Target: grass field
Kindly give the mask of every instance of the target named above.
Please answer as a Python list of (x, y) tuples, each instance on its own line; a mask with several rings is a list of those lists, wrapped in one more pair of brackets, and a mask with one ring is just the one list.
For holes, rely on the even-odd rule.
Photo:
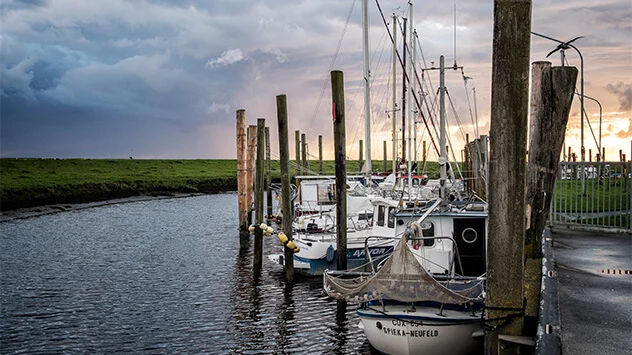
[[(142, 160), (120, 159), (16, 159), (2, 158), (0, 162), (0, 210), (4, 211), (20, 208), (56, 204), (89, 202), (140, 195), (171, 194), (178, 192), (191, 193), (197, 192), (208, 193), (224, 191), (233, 191), (237, 189), (237, 160)], [(279, 181), (280, 177), (279, 161), (271, 161), (271, 176), (274, 181)], [(334, 174), (334, 161), (323, 161), (323, 174)], [(348, 174), (359, 172), (358, 161), (348, 160), (347, 165)], [(432, 178), (438, 177), (438, 167), (436, 163), (428, 163), (428, 175)], [(382, 167), (383, 161), (373, 161), (374, 171), (379, 171)], [(318, 171), (318, 161), (310, 161), (309, 166), (312, 171)], [(295, 174), (294, 164), (290, 164), (291, 176)]]

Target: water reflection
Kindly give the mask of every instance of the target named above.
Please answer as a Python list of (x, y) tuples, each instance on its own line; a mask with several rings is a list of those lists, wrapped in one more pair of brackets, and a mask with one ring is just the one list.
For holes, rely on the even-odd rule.
[[(29, 352), (34, 353), (114, 353), (127, 352), (150, 353), (275, 354), (371, 354), (364, 336), (357, 327), (358, 319), (352, 309), (337, 315), (335, 302), (324, 295), (321, 278), (297, 280), (295, 285), (285, 284), (281, 270), (265, 261), (260, 274), (252, 271), (252, 249), (240, 254), (236, 212), (237, 201), (235, 193), (173, 200), (162, 200), (103, 207), (21, 220), (0, 224), (0, 348), (3, 353)], [(276, 238), (264, 238), (264, 255), (279, 249)]]

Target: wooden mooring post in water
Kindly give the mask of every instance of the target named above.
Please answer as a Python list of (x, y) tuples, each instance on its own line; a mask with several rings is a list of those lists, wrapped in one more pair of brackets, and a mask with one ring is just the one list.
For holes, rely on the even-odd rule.
[(257, 125), (249, 125), (247, 131), (247, 138), (248, 142), (247, 151), (247, 175), (246, 194), (248, 210), (248, 225), (251, 225), (253, 223), (252, 218), (253, 200), (254, 178), (254, 165), (256, 157), (257, 129)]
[(362, 172), (363, 158), (363, 140), (359, 140), (359, 154), (358, 167), (358, 171), (361, 172)]
[(237, 163), (238, 199), (239, 232), (240, 238), (240, 249), (244, 250), (248, 248), (250, 234), (248, 230), (249, 225), (248, 216), (249, 209), (247, 195), (247, 162), (246, 139), (245, 110), (241, 109), (236, 111), (236, 122), (237, 158)]
[(265, 168), (265, 118), (259, 118), (257, 124), (257, 146), (256, 163), (255, 200), (255, 222), (254, 255), (253, 266), (255, 271), (260, 271), (262, 266), (263, 254), (263, 229), (259, 227), (264, 221), (264, 200)]
[[(287, 108), (286, 95), (278, 95), (276, 98), (278, 126), (280, 162), (281, 180), (281, 209), (283, 214), (282, 219), (282, 225), (281, 230), (287, 237), (290, 242), (293, 239), (292, 234), (292, 212), (291, 201), (289, 156), (288, 137), (288, 127)], [(288, 283), (292, 283), (294, 278), (293, 253), (290, 249), (284, 246), (284, 260), (285, 278)]]
[(301, 167), (302, 174), (307, 175), (309, 172), (307, 160), (307, 147), (306, 134), (302, 132), (301, 137), (301, 158), (302, 162)]
[[(345, 125), (344, 86), (344, 77), (342, 71), (332, 71), (331, 74), (333, 126), (334, 136), (335, 172), (335, 198), (337, 207), (336, 212), (337, 258), (337, 270), (347, 270), (347, 222), (346, 175), (346, 148)], [(347, 303), (343, 300), (338, 300), (338, 308), (345, 308)]]
[(266, 154), (266, 192), (267, 198), (266, 202), (267, 210), (266, 219), (272, 218), (273, 212), (273, 204), (271, 184), (271, 157), (270, 138), (270, 134), (269, 127), (265, 127)]
[(319, 135), (318, 138), (318, 143), (319, 161), (319, 174), (323, 175), (323, 163), (322, 144), (322, 135)]
[(488, 240), (486, 318), (489, 324), (485, 339), (486, 354), (515, 354), (520, 350), (515, 344), (499, 339), (499, 335), (508, 336), (522, 336), (524, 295), (523, 287), (524, 271), (525, 211), (526, 146), (529, 108), (528, 78), (529, 74), (531, 14), (531, 0), (494, 0), (492, 81), (490, 137), (491, 141), (490, 164)]
[[(567, 124), (575, 89), (578, 72), (576, 67), (554, 67), (544, 65), (536, 85), (532, 90), (536, 90), (540, 93), (530, 96), (538, 101), (535, 107), (537, 111), (535, 115), (531, 115), (529, 146), (529, 157), (527, 173), (525, 206), (526, 205), (525, 257), (525, 296), (526, 300), (525, 315), (525, 323), (535, 327), (537, 320), (540, 302), (540, 291), (542, 271), (542, 237), (549, 211)], [(534, 65), (532, 72), (537, 70)]]
[(302, 166), (301, 162), (300, 147), (300, 131), (296, 129), (295, 134), (295, 155), (296, 171), (295, 176), (299, 176), (302, 175), (301, 166)]

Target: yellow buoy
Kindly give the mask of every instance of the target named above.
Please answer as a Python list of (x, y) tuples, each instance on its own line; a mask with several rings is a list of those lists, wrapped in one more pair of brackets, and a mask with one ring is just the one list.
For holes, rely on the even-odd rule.
[(297, 247), (295, 243), (293, 241), (289, 241), (286, 245), (288, 248), (292, 250), (296, 248)]
[(279, 241), (280, 239), (281, 244), (286, 245), (284, 244), (288, 243), (288, 237), (282, 232), (281, 231), (278, 235)]
[(300, 248), (297, 244), (296, 247), (293, 249), (291, 250), (295, 253), (298, 253), (300, 250)]
[(266, 231), (268, 232), (266, 233), (269, 233), (270, 236), (274, 231), (275, 230), (271, 227), (267, 227)]
[(263, 230), (265, 231), (268, 227), (265, 223), (261, 223), (259, 227)]
[(248, 228), (249, 232), (252, 233), (253, 233), (255, 229), (254, 225), (250, 225)]

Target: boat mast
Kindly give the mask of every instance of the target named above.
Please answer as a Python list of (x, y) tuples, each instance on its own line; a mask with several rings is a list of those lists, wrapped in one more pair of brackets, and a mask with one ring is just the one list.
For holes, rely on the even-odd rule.
[(446, 140), (445, 106), (445, 79), (444, 56), (440, 55), (440, 86), (439, 90), (440, 94), (440, 155), (439, 159), (440, 169), (440, 198), (444, 200), (446, 199), (445, 187), (447, 176), (447, 163)]
[[(407, 93), (409, 105), (408, 136), (408, 157), (407, 161), (409, 201), (411, 200), (412, 196), (412, 180), (411, 173), (412, 147), (411, 141), (412, 135), (412, 126), (414, 117), (413, 114), (413, 107), (412, 103), (411, 96), (413, 89), (413, 81), (412, 74), (413, 76), (412, 63), (412, 50), (407, 54), (411, 57), (406, 70), (409, 81), (409, 88)], [(410, 38), (409, 43), (413, 44), (413, 28), (414, 24), (413, 17), (413, 6), (411, 2), (409, 2), (409, 29), (408, 33)]]
[(406, 81), (407, 75), (406, 71), (407, 51), (406, 31), (407, 29), (407, 18), (403, 18), (403, 66), (402, 101), (402, 161), (406, 160), (406, 143), (405, 139), (406, 129)]
[(393, 25), (393, 43), (392, 66), (392, 156), (393, 160), (392, 165), (392, 173), (396, 175), (397, 169), (397, 150), (398, 144), (397, 139), (398, 139), (396, 119), (397, 106), (396, 99), (396, 74), (397, 68), (396, 64), (397, 60), (397, 18), (394, 12), (392, 17)]
[(370, 116), (371, 112), (370, 99), (370, 85), (369, 78), (370, 74), (369, 65), (369, 45), (368, 22), (368, 0), (363, 0), (362, 4), (363, 12), (363, 32), (364, 72), (365, 90), (364, 101), (365, 123), (365, 158), (366, 156), (365, 165), (365, 173), (369, 183), (372, 171), (371, 150), (371, 123)]

